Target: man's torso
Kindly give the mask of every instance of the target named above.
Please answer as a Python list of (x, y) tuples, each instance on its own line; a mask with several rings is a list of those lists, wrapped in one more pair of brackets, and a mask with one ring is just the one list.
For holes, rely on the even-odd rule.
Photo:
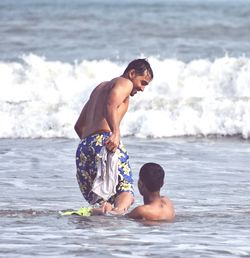
[[(107, 132), (111, 131), (106, 118), (106, 112), (107, 102), (110, 93), (115, 86), (116, 82), (119, 78), (116, 78), (108, 82), (104, 82), (97, 86), (92, 92), (88, 102), (87, 101), (84, 117), (84, 121), (81, 121), (82, 125), (82, 133), (81, 138), (84, 138), (88, 136), (97, 132)], [(118, 108), (118, 117), (119, 123), (128, 109), (129, 98), (127, 98)]]

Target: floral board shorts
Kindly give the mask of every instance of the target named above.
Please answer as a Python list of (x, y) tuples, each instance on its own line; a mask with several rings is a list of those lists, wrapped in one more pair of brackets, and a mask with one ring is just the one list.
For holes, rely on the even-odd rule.
[[(109, 132), (104, 132), (91, 135), (81, 140), (76, 152), (76, 163), (77, 171), (76, 175), (79, 186), (83, 196), (88, 203), (92, 204), (96, 198), (96, 194), (92, 190), (93, 183), (95, 178), (97, 174), (97, 164), (99, 157), (100, 152), (106, 141), (112, 133)], [(116, 188), (116, 194), (107, 201), (113, 204), (116, 197), (119, 193), (124, 192), (131, 192), (134, 196), (133, 180), (131, 168), (129, 162), (129, 157), (125, 148), (121, 142), (117, 150), (118, 154), (118, 184)], [(105, 200), (99, 199), (96, 203), (101, 203)]]

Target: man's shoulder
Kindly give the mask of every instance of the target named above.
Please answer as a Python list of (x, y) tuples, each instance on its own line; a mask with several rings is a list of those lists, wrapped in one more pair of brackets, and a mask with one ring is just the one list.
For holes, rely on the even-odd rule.
[(118, 77), (114, 78), (111, 82), (113, 82), (113, 85), (118, 87), (120, 86), (125, 87), (123, 86), (128, 87), (133, 87), (133, 86), (132, 82), (128, 79), (123, 77)]
[(110, 92), (116, 94), (120, 94), (118, 95), (123, 96), (128, 97), (130, 94), (133, 88), (133, 83), (129, 80), (125, 78), (121, 77), (118, 77), (110, 81), (111, 85)]

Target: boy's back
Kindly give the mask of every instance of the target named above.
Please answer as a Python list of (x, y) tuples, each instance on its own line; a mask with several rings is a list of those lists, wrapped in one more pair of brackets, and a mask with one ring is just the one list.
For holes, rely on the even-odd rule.
[(128, 217), (135, 219), (156, 220), (164, 220), (171, 221), (174, 219), (175, 215), (174, 208), (172, 202), (166, 197), (160, 197), (147, 204), (142, 205), (137, 207), (129, 213), (128, 212)]

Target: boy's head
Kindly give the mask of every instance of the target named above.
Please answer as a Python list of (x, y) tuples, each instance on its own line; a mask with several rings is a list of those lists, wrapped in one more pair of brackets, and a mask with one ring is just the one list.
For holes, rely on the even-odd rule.
[[(163, 186), (164, 182), (164, 177), (165, 173), (163, 169), (159, 164), (153, 163), (145, 163), (141, 168), (139, 174), (139, 182), (141, 181), (142, 184), (146, 187), (149, 192), (156, 192), (161, 190), (159, 189)], [(142, 194), (141, 187), (140, 183), (138, 183), (138, 186), (141, 194)]]

